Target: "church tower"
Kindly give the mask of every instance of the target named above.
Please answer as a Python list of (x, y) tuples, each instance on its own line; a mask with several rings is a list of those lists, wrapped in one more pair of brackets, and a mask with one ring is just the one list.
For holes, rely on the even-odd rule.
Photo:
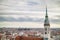
[(50, 26), (48, 17), (47, 8), (46, 6), (46, 12), (44, 24), (44, 40), (50, 40)]

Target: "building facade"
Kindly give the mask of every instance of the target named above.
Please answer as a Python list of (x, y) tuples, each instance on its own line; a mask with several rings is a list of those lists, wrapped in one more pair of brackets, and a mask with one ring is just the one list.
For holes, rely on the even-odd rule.
[(44, 40), (50, 40), (50, 26), (48, 17), (47, 8), (46, 6), (46, 14), (44, 24)]

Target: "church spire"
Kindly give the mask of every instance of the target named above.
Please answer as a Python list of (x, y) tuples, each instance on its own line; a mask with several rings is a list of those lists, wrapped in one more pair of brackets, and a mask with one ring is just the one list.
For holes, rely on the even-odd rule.
[(50, 40), (50, 25), (48, 17), (47, 9), (47, 5), (46, 7), (46, 12), (45, 16), (44, 27), (44, 40)]
[(46, 13), (45, 17), (44, 26), (50, 26), (48, 17), (47, 10), (47, 5), (46, 7)]

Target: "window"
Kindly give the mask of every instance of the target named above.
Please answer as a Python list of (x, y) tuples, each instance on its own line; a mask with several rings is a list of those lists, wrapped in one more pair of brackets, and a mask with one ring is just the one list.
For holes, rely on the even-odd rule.
[(47, 34), (47, 32), (44, 33)]
[(44, 29), (47, 30), (47, 28)]

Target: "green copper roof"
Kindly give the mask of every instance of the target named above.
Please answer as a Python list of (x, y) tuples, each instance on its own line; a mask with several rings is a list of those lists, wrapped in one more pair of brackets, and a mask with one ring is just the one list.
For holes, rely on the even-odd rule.
[(50, 25), (49, 22), (47, 10), (47, 5), (46, 7), (46, 12), (44, 24), (45, 26), (48, 25), (49, 26)]

